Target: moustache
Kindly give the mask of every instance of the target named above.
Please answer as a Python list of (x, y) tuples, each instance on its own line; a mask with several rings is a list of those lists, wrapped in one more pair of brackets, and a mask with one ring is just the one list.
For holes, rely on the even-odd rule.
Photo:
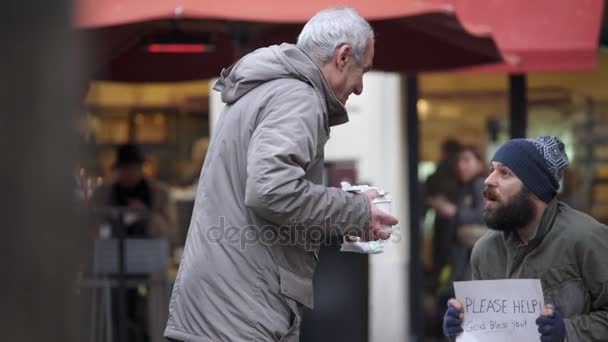
[(498, 195), (490, 188), (486, 187), (483, 192), (483, 195), (486, 199), (490, 200), (495, 201), (498, 199)]

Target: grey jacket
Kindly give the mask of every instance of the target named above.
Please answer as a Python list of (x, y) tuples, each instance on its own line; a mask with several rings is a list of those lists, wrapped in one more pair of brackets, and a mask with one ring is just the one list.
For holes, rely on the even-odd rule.
[(324, 146), (329, 137), (330, 126), (348, 122), (346, 110), (333, 94), (319, 69), (305, 53), (293, 45), (284, 44), (256, 50), (223, 72), (214, 89), (221, 91), (222, 100), (227, 104), (215, 130), (202, 172), (184, 253), (170, 301), (170, 315), (165, 333), (170, 338), (187, 341), (252, 341), (297, 340), (302, 306), (313, 307), (313, 274), (318, 261), (319, 234), (333, 228), (343, 232), (347, 229), (360, 231), (368, 226), (371, 218), (369, 201), (366, 196), (347, 193), (339, 189), (323, 187)]
[(515, 278), (529, 278), (540, 279), (544, 292), (545, 302), (553, 304), (564, 315), (567, 333), (566, 342), (593, 342), (608, 341), (608, 228), (587, 215), (571, 208), (554, 198), (546, 209), (533, 237), (527, 244), (523, 244), (513, 233), (505, 234), (494, 231), (490, 231), (479, 240), (474, 247), (471, 260), (473, 279), (477, 280)]

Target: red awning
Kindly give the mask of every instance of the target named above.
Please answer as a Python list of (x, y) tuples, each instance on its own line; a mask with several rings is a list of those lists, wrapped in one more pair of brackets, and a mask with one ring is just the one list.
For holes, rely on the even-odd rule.
[(465, 27), (470, 24), (488, 27), (508, 63), (489, 65), (467, 69), (469, 70), (520, 73), (530, 72), (592, 70), (596, 67), (599, 38), (603, 9), (603, 0), (507, 0), (446, 0), (454, 6)]
[(76, 11), (75, 26), (82, 28), (88, 28), (121, 25), (130, 23), (170, 18), (211, 19), (253, 22), (274, 23), (304, 23), (319, 10), (331, 6), (347, 6), (355, 8), (368, 20), (380, 20), (418, 15), (430, 13), (452, 13), (453, 7), (444, 3), (415, 0), (378, 0), (374, 1), (364, 0), (337, 1), (321, 0), (309, 0), (296, 2), (290, 1), (264, 0), (226, 0), (222, 1), (210, 0), (75, 0)]
[[(473, 26), (463, 27), (453, 6), (414, 0), (405, 1), (383, 0), (354, 0), (342, 2), (323, 0), (312, 0), (297, 2), (269, 0), (223, 0), (75, 0), (75, 26), (96, 37), (99, 59), (104, 63), (104, 71), (97, 75), (101, 78), (126, 81), (174, 81), (205, 78), (219, 75), (221, 67), (231, 64), (240, 51), (235, 50), (234, 43), (236, 35), (231, 24), (238, 22), (245, 23), (254, 36), (248, 37), (248, 49), (273, 43), (294, 42), (301, 27), (314, 13), (323, 8), (342, 4), (357, 9), (366, 19), (370, 20), (377, 34), (374, 68), (379, 70), (410, 72), (418, 71), (441, 70), (501, 61), (502, 57), (486, 28)], [(215, 52), (197, 55), (157, 54), (147, 54), (139, 46), (143, 36), (153, 33), (165, 33), (175, 28), (176, 18), (180, 29), (191, 30), (198, 34), (214, 32), (216, 41)]]

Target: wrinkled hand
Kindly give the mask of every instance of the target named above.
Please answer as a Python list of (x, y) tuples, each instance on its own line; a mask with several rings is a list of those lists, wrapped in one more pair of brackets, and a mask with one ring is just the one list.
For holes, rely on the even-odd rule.
[(448, 309), (447, 309), (443, 319), (443, 335), (450, 338), (454, 338), (463, 332), (462, 323), (464, 319), (463, 306), (458, 300), (453, 298), (448, 301)]
[(383, 226), (394, 225), (398, 224), (398, 219), (389, 214), (386, 213), (377, 208), (372, 202), (375, 198), (379, 196), (378, 192), (374, 190), (369, 190), (365, 192), (369, 199), (371, 210), (371, 218), (370, 229), (365, 233), (364, 239), (369, 241), (378, 239), (385, 240), (390, 238), (391, 234)]
[(547, 304), (543, 309), (540, 316), (537, 318), (536, 323), (538, 326), (538, 330), (541, 335), (541, 342), (564, 342), (566, 333), (565, 324), (563, 319), (561, 313), (554, 308), (552, 304)]

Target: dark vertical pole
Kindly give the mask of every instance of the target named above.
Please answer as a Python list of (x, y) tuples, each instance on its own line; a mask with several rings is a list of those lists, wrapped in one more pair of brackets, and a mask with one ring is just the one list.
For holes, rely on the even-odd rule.
[[(585, 113), (585, 122), (583, 125), (586, 138), (582, 140), (584, 143), (584, 158), (583, 156), (584, 163), (578, 164), (576, 165), (584, 165), (582, 169), (589, 173), (592, 173), (596, 163), (596, 159), (594, 156), (594, 141), (593, 137), (594, 115), (595, 110), (593, 98), (589, 96), (586, 98)], [(584, 203), (581, 207), (585, 208), (585, 212), (591, 212), (595, 201), (596, 192), (591, 190), (593, 190), (595, 183), (595, 177), (591, 177), (586, 184), (588, 187), (584, 190), (587, 190), (588, 194), (585, 199)], [(578, 158), (580, 158), (580, 154)]]
[(81, 306), (83, 298), (78, 295), (78, 279), (88, 259), (87, 249), (91, 242), (87, 234), (91, 228), (78, 219), (84, 208), (84, 202), (76, 200), (74, 194), (77, 183), (75, 174), (78, 156), (77, 115), (80, 101), (78, 88), (86, 52), (78, 43), (72, 27), (71, 0), (56, 0), (52, 4), (29, 0), (10, 0), (2, 2), (2, 19), (0, 23), (0, 38), (5, 47), (0, 58), (0, 117), (0, 154), (3, 158), (0, 173), (0, 213), (2, 228), (2, 265), (3, 279), (0, 283), (3, 310), (0, 314), (1, 341), (53, 341), (72, 342), (83, 341), (82, 332), (83, 323)]
[(408, 171), (408, 187), (410, 211), (409, 215), (410, 237), (410, 244), (409, 248), (410, 254), (409, 285), (410, 323), (411, 341), (415, 342), (422, 340), (424, 332), (422, 314), (423, 277), (420, 256), (420, 199), (418, 174), (419, 152), (420, 140), (418, 112), (417, 111), (417, 103), (419, 95), (418, 86), (418, 78), (416, 74), (406, 76), (405, 84), (406, 132), (407, 137)]
[(118, 237), (118, 301), (117, 305), (119, 318), (117, 322), (118, 342), (128, 342), (127, 329), (127, 323), (128, 319), (127, 314), (127, 295), (125, 261), (125, 248), (126, 228), (124, 224), (124, 215), (125, 213), (124, 208), (120, 207), (118, 211), (118, 225), (117, 229)]
[(137, 111), (133, 110), (131, 110), (128, 115), (128, 143), (133, 143), (133, 144), (137, 143), (136, 139), (137, 135), (137, 123), (136, 121)]
[(527, 118), (527, 93), (526, 74), (517, 74), (515, 75), (509, 75), (510, 97), (510, 134), (511, 138), (523, 138), (526, 136)]

